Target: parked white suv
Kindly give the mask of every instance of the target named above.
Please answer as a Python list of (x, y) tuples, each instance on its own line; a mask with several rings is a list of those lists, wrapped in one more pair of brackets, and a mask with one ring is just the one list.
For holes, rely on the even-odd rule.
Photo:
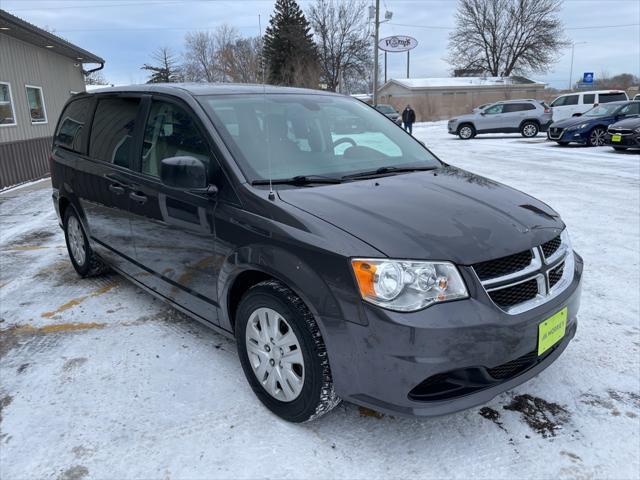
[(560, 120), (574, 116), (576, 114), (582, 114), (599, 104), (608, 103), (618, 101), (625, 101), (629, 99), (625, 91), (621, 90), (600, 90), (598, 91), (588, 91), (565, 94), (558, 97), (551, 103), (553, 114), (553, 121), (556, 122)]

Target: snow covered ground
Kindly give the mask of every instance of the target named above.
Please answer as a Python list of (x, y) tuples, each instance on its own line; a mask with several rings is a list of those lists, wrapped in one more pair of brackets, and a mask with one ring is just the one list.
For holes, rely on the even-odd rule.
[(640, 155), (615, 153), (609, 148), (561, 148), (540, 138), (526, 140), (517, 135), (491, 135), (464, 142), (447, 134), (444, 122), (416, 125), (414, 133), (447, 162), (520, 188), (555, 207), (568, 225), (575, 248), (585, 259), (583, 299), (577, 336), (557, 362), (533, 380), (497, 398), (484, 407), (440, 418), (393, 418), (344, 403), (319, 421), (297, 426), (280, 421), (261, 406), (244, 380), (233, 343), (159, 302), (116, 275), (86, 280), (78, 279), (67, 257), (62, 233), (57, 225), (46, 181), (0, 194), (0, 475), (4, 480), (26, 478), (76, 479), (89, 478), (407, 478), (640, 478), (640, 427)]

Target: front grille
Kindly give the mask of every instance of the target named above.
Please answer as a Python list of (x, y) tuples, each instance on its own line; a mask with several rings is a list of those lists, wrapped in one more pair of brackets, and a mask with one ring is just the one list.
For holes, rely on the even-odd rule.
[(530, 265), (533, 257), (532, 250), (528, 250), (516, 254), (476, 264), (473, 267), (479, 278), (483, 281), (517, 272), (525, 268)]
[(549, 273), (549, 288), (552, 288), (559, 282), (563, 275), (564, 271), (564, 261), (563, 263), (556, 267), (552, 270)]
[(558, 236), (553, 239), (543, 244), (542, 243), (542, 248), (545, 258), (549, 258), (557, 251), (561, 244), (561, 238), (562, 237)]
[(489, 291), (488, 293), (492, 300), (501, 308), (508, 308), (513, 306), (536, 298), (538, 291), (538, 284), (536, 278), (530, 280), (503, 288), (497, 290)]
[(634, 132), (630, 129), (618, 128), (613, 128), (609, 127), (608, 130), (609, 133), (614, 134), (628, 135), (633, 133)]
[(532, 352), (506, 363), (493, 368), (487, 368), (487, 371), (491, 377), (501, 380), (510, 378), (526, 370), (536, 363), (538, 359), (537, 351), (532, 351)]
[(549, 129), (549, 136), (553, 138), (559, 138), (562, 136), (563, 130), (563, 129), (554, 127)]

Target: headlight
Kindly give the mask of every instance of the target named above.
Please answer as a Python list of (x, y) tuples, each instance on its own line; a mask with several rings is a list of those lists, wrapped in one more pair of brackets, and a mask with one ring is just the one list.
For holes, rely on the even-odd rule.
[(634, 129), (635, 134), (636, 133), (640, 133), (640, 127), (638, 127)]
[(405, 312), (419, 310), (437, 302), (468, 298), (468, 293), (466, 287), (456, 267), (448, 262), (428, 262), (404, 260), (372, 259), (352, 259), (352, 266), (362, 298), (371, 303), (392, 310)]
[(590, 125), (588, 123), (585, 123), (571, 127), (566, 130), (570, 131), (573, 131), (583, 129)]
[(452, 123), (457, 122), (457, 118), (452, 118), (454, 119), (450, 119), (449, 122), (450, 123)]

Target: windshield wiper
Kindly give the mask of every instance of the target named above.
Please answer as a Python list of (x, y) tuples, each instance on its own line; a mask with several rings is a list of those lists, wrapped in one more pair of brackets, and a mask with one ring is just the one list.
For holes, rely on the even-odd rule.
[(291, 178), (272, 179), (272, 180), (267, 179), (255, 180), (250, 183), (253, 185), (267, 185), (271, 184), (275, 185), (279, 184), (298, 185), (321, 184), (334, 184), (343, 183), (341, 178), (330, 177), (318, 175), (299, 175)]
[(348, 179), (370, 177), (378, 175), (382, 175), (390, 173), (398, 173), (418, 171), (425, 171), (434, 170), (439, 167), (433, 166), (424, 166), (402, 167), (387, 166), (385, 167), (381, 167), (375, 170), (355, 173), (343, 176), (342, 179)]

